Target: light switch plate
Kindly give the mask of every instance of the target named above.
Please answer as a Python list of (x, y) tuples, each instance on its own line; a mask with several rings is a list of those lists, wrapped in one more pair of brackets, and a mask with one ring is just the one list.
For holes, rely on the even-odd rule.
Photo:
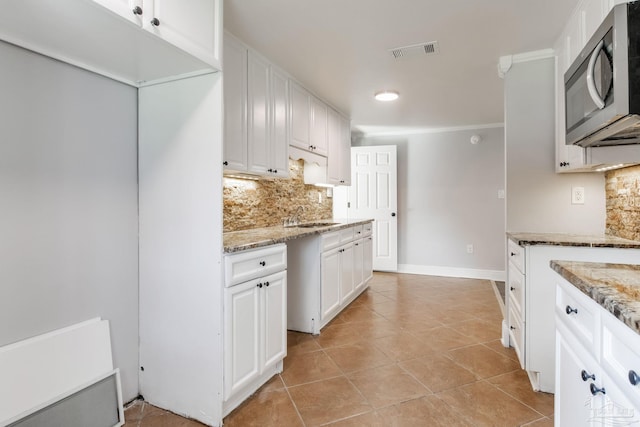
[(585, 200), (585, 191), (584, 187), (572, 187), (572, 196), (571, 203), (574, 204), (584, 204)]

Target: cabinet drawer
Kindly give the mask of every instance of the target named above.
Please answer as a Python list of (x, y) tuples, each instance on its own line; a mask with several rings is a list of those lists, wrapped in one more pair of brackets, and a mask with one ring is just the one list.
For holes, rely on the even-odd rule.
[(354, 239), (355, 231), (355, 227), (350, 227), (345, 229), (339, 230), (340, 236), (340, 243), (342, 244), (347, 243), (353, 240)]
[(287, 263), (286, 245), (281, 244), (255, 250), (246, 251), (236, 254), (225, 255), (225, 287), (233, 286), (246, 281), (254, 279), (286, 269)]
[(361, 239), (363, 236), (364, 235), (363, 230), (363, 226), (361, 225), (357, 225), (352, 228), (353, 234), (353, 239)]
[(508, 259), (521, 273), (526, 274), (525, 268), (524, 255), (525, 250), (524, 247), (520, 246), (515, 242), (509, 239), (508, 242)]
[(321, 235), (322, 242), (321, 247), (322, 253), (332, 249), (337, 247), (340, 245), (341, 233), (340, 231), (334, 231), (336, 232), (326, 233)]
[(509, 334), (511, 339), (511, 343), (514, 348), (516, 352), (522, 368), (524, 369), (525, 365), (525, 334), (524, 323), (518, 314), (517, 311), (510, 307), (509, 314)]
[[(602, 365), (612, 379), (626, 396), (638, 407), (640, 407), (640, 379), (636, 376), (640, 376), (640, 335), (634, 332), (625, 325), (608, 313), (602, 313)], [(636, 386), (631, 382), (636, 382)]]
[(559, 281), (556, 292), (556, 308), (557, 318), (565, 324), (569, 330), (593, 355), (597, 357), (597, 349), (599, 345), (596, 339), (596, 333), (599, 329), (599, 313), (597, 304), (572, 285), (565, 281)]
[(525, 277), (510, 261), (509, 265), (508, 276), (508, 285), (507, 290), (510, 300), (510, 307), (517, 311), (520, 318), (524, 318), (525, 284)]
[(369, 222), (371, 223), (364, 224), (362, 227), (363, 231), (363, 236), (366, 237), (372, 235), (373, 223)]

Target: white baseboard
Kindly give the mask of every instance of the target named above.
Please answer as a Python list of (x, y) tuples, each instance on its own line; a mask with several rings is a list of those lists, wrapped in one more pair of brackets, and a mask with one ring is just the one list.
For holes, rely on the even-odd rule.
[(505, 271), (493, 270), (486, 270), (462, 268), (449, 267), (431, 266), (419, 265), (399, 264), (397, 272), (400, 273), (426, 275), (449, 277), (468, 278), (490, 280), (501, 281), (505, 281), (506, 275)]

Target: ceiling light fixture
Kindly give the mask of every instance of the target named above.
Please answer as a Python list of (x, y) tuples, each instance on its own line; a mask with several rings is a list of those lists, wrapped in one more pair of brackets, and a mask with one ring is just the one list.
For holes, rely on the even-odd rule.
[(384, 90), (386, 91), (377, 92), (374, 96), (376, 100), (381, 101), (393, 101), (399, 98), (399, 93), (395, 91), (388, 91)]

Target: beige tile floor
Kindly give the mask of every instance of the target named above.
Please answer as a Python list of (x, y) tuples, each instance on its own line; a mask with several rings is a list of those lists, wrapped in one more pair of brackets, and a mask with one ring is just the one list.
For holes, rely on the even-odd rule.
[[(385, 273), (376, 273), (368, 289), (317, 336), (292, 332), (288, 333), (288, 353), (282, 374), (273, 378), (253, 396), (225, 418), (224, 427), (352, 426), (416, 427), (421, 426), (553, 426), (553, 395), (532, 392), (527, 376), (520, 368), (513, 350), (503, 348), (499, 341), (502, 316), (494, 291), (488, 281)], [(201, 425), (143, 403), (139, 403), (126, 411), (127, 427), (172, 426), (189, 427)]]

